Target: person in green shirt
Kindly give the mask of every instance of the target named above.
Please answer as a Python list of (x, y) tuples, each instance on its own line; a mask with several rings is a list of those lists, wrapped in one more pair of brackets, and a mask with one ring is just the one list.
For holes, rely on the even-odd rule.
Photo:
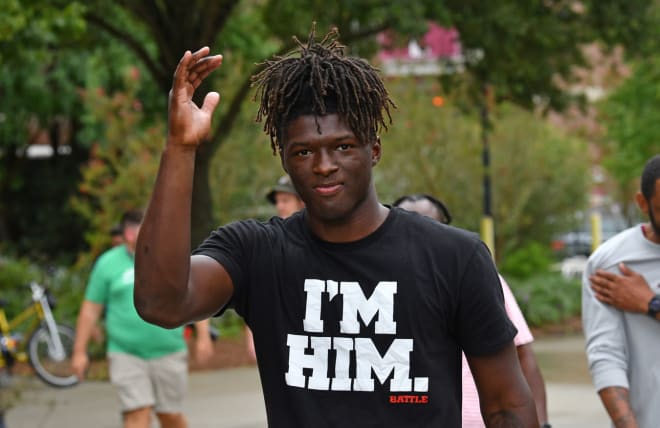
[[(96, 262), (90, 276), (85, 295), (78, 318), (72, 363), (74, 372), (82, 380), (89, 363), (87, 345), (100, 318), (105, 314), (105, 322), (110, 379), (117, 390), (123, 417), (124, 428), (147, 428), (151, 426), (151, 416), (154, 411), (162, 428), (185, 428), (187, 423), (182, 411), (183, 398), (187, 386), (188, 354), (182, 328), (166, 329), (146, 322), (138, 315), (133, 302), (135, 244), (142, 220), (142, 213), (138, 211), (128, 211), (122, 216), (121, 227), (124, 242), (104, 252)], [(212, 350), (208, 319), (195, 323), (197, 334), (195, 357), (204, 360), (211, 356)]]

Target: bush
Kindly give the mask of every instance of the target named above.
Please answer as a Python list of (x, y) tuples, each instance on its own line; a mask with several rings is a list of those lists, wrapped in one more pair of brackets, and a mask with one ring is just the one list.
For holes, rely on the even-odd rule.
[(547, 324), (556, 324), (580, 314), (581, 310), (581, 284), (579, 279), (566, 279), (558, 273), (552, 272), (547, 272), (524, 279), (512, 277), (507, 280), (529, 326), (537, 327)]
[(240, 337), (243, 333), (245, 324), (242, 318), (233, 310), (227, 310), (219, 317), (215, 317), (211, 318), (211, 324), (216, 328), (217, 328), (221, 336), (226, 337), (235, 338)]
[(499, 270), (507, 279), (511, 278), (526, 279), (538, 274), (548, 272), (554, 260), (551, 250), (547, 247), (537, 242), (531, 242), (521, 248), (511, 251), (499, 266)]
[(0, 295), (7, 303), (5, 309), (9, 317), (17, 313), (24, 307), (28, 300), (29, 292), (27, 286), (31, 280), (40, 277), (40, 271), (35, 265), (24, 259), (15, 259), (2, 257), (0, 260)]

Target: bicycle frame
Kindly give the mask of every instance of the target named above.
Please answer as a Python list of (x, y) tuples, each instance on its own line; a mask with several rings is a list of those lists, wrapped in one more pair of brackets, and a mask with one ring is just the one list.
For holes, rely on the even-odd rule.
[[(29, 283), (32, 291), (32, 299), (33, 303), (23, 310), (17, 315), (11, 319), (7, 318), (4, 308), (0, 308), (0, 332), (4, 338), (10, 338), (11, 334), (16, 331), (27, 321), (32, 320), (23, 331), (26, 340), (21, 341), (20, 348), (24, 348), (28, 338), (44, 320), (50, 334), (49, 341), (49, 352), (52, 358), (56, 360), (60, 360), (64, 358), (65, 352), (57, 331), (56, 325), (44, 288), (35, 282)], [(26, 355), (15, 351), (17, 359), (20, 361), (26, 360)], [(5, 366), (6, 362), (3, 355), (0, 367)]]
[(64, 359), (66, 355), (61, 341), (57, 331), (56, 323), (49, 304), (45, 289), (34, 281), (29, 284), (32, 290), (32, 297), (37, 307), (38, 320), (45, 321), (48, 328), (50, 341), (48, 348), (50, 356), (56, 361), (60, 361)]
[[(21, 343), (15, 343), (15, 339), (10, 336), (26, 321), (32, 319), (32, 321), (25, 330), (25, 336), (29, 335), (39, 326), (39, 318), (38, 313), (39, 309), (37, 304), (35, 302), (22, 311), (14, 318), (8, 319), (4, 308), (0, 308), (0, 332), (4, 341), (11, 341), (6, 344), (10, 359), (15, 357), (18, 361), (26, 362), (27, 358), (26, 354), (18, 351), (24, 347), (26, 341), (21, 341)], [(4, 351), (0, 357), (0, 368), (11, 365), (11, 361), (6, 361)]]

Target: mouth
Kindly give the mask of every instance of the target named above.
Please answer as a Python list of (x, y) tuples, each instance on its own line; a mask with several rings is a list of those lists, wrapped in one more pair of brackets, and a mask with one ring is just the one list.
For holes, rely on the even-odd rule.
[(340, 191), (343, 186), (341, 183), (327, 183), (320, 185), (314, 186), (314, 190), (321, 196), (331, 196), (336, 194)]

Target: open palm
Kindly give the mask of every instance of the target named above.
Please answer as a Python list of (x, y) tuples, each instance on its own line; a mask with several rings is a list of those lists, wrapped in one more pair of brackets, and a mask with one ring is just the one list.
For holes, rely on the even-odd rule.
[(208, 136), (210, 130), (212, 115), (219, 101), (219, 93), (211, 92), (206, 95), (200, 109), (192, 100), (193, 95), (195, 91), (206, 77), (222, 63), (222, 55), (208, 56), (209, 48), (205, 46), (194, 53), (187, 51), (180, 61), (174, 75), (173, 86), (169, 95), (168, 140), (172, 143), (195, 147)]

